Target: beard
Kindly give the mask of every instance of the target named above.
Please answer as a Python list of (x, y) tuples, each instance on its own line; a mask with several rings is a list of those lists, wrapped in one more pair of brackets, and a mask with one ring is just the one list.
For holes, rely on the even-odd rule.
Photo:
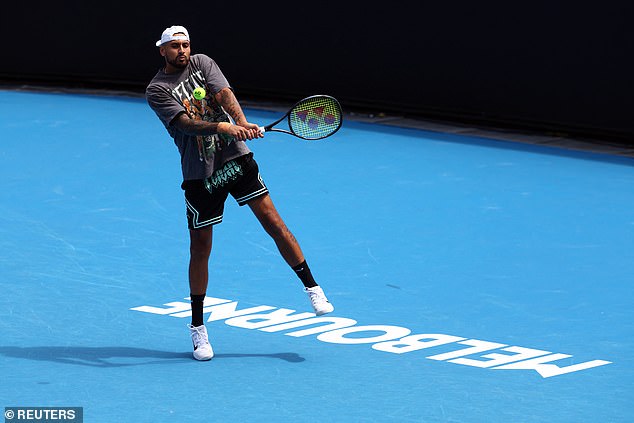
[[(182, 69), (186, 68), (189, 63), (189, 57), (188, 57), (184, 55), (182, 56), (178, 56), (174, 59), (170, 59), (166, 57), (166, 61), (172, 66), (176, 68)], [(179, 59), (184, 58), (183, 62)]]

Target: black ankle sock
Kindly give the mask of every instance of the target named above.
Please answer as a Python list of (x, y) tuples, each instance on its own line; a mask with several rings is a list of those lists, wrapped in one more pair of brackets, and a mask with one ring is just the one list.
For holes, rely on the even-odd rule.
[(306, 288), (314, 287), (319, 285), (315, 281), (309, 268), (306, 262), (306, 260), (298, 265), (293, 267), (292, 268), (300, 279)]
[(191, 325), (195, 327), (200, 326), (204, 324), (203, 319), (203, 306), (205, 294), (199, 295), (194, 295), (190, 294), (191, 301), (192, 315)]

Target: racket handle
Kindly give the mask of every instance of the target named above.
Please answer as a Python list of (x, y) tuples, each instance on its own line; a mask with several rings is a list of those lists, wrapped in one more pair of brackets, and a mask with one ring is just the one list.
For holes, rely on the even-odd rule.
[(266, 128), (262, 126), (259, 127), (260, 132), (264, 133), (266, 132)]

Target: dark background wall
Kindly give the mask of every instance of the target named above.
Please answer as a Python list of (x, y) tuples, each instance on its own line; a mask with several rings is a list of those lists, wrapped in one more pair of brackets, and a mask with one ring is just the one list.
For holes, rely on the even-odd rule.
[(176, 24), (188, 26), (194, 51), (206, 53), (217, 61), (241, 98), (258, 96), (289, 100), (315, 93), (328, 93), (340, 99), (345, 107), (471, 122), (479, 122), (588, 136), (634, 144), (634, 64), (634, 3), (630, 0), (595, 2), (476, 2), (468, 0), (437, 2), (383, 2), (379, 4), (323, 1), (221, 2), (155, 2), (12, 2), (3, 6), (0, 22), (4, 37), (0, 70), (0, 79), (13, 83), (46, 83), (92, 87), (122, 88), (141, 92), (163, 62), (154, 44), (165, 27)]

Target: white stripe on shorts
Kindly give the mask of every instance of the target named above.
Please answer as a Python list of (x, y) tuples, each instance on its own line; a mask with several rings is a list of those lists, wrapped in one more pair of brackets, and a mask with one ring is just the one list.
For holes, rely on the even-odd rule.
[(193, 214), (192, 224), (194, 229), (196, 229), (215, 224), (219, 223), (223, 220), (223, 215), (218, 216), (202, 222), (199, 222), (199, 213), (189, 202), (186, 197), (185, 199), (186, 205), (188, 210)]
[(241, 205), (245, 203), (247, 201), (268, 192), (268, 190), (266, 186), (263, 181), (260, 173), (258, 173), (258, 179), (261, 184), (263, 188), (248, 195), (238, 198), (235, 199), (238, 204)]
[(235, 199), (238, 204), (242, 204), (249, 200), (259, 196), (263, 194), (264, 193), (268, 192), (268, 189), (265, 187), (255, 192), (243, 197)]

